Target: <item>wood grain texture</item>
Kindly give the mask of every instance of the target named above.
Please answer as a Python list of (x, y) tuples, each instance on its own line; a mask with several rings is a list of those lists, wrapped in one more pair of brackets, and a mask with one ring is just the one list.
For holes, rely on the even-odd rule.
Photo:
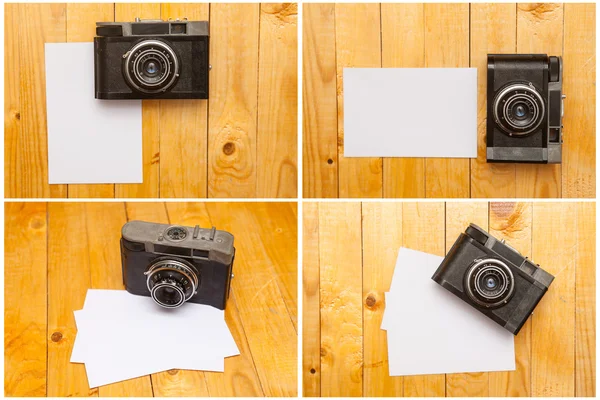
[(344, 158), (344, 119), (343, 74), (344, 68), (355, 67), (381, 67), (380, 4), (344, 4), (340, 3), (335, 5), (336, 51), (337, 77), (337, 103), (338, 119), (337, 123), (338, 133), (337, 137), (338, 149), (339, 197), (356, 197), (360, 198), (377, 197), (382, 197), (382, 158)]
[[(230, 4), (211, 4), (211, 39), (210, 58), (212, 63), (210, 93), (211, 105), (209, 109), (209, 155), (208, 188), (210, 197), (252, 197), (256, 189), (257, 94), (258, 84), (259, 5), (255, 4), (234, 5)], [(222, 44), (216, 47), (215, 42)]]
[(20, 105), (17, 113), (9, 117), (16, 118), (19, 129), (6, 132), (7, 142), (16, 165), (9, 167), (14, 176), (8, 176), (9, 182), (16, 176), (22, 178), (14, 184), (9, 183), (6, 187), (17, 191), (5, 194), (10, 197), (67, 197), (67, 185), (48, 185), (47, 130), (46, 109), (44, 48), (45, 43), (66, 42), (66, 4), (19, 4), (18, 9), (17, 25), (14, 27), (18, 32), (19, 79), (8, 84), (18, 85)]
[[(532, 242), (532, 203), (498, 203), (494, 202), (489, 204), (489, 233), (500, 239), (504, 239), (512, 246), (518, 249), (523, 254), (531, 254)], [(489, 396), (496, 397), (531, 397), (531, 349), (532, 321), (530, 317), (515, 338), (515, 355), (516, 371), (500, 372), (489, 372)]]
[(594, 397), (596, 393), (596, 298), (595, 289), (588, 282), (596, 282), (596, 257), (595, 253), (596, 239), (596, 230), (594, 224), (596, 217), (595, 203), (578, 203), (577, 208), (577, 242), (575, 296), (576, 300), (575, 307), (575, 324), (576, 328), (575, 343), (575, 368), (576, 372), (575, 389), (575, 396), (582, 397)]
[(562, 179), (562, 197), (595, 197), (596, 189), (595, 175), (596, 167), (595, 155), (596, 151), (596, 96), (595, 85), (596, 63), (596, 24), (596, 6), (593, 2), (589, 4), (564, 4), (564, 40), (563, 55), (564, 59), (563, 82), (563, 92), (566, 93), (565, 105), (564, 132)]
[(20, 187), (16, 180), (12, 178), (21, 172), (20, 162), (22, 151), (20, 144), (21, 122), (21, 105), (20, 86), (8, 83), (13, 82), (20, 82), (20, 51), (21, 45), (19, 11), (19, 3), (4, 4), (4, 47), (5, 51), (4, 58), (4, 156), (5, 163), (4, 168), (4, 188), (5, 196), (13, 196), (20, 195)]
[[(363, 339), (362, 302), (361, 221), (360, 203), (320, 203), (319, 208), (319, 248), (324, 250), (320, 252), (320, 307), (321, 363), (321, 396), (359, 397), (363, 395)], [(351, 242), (353, 246), (346, 246)]]
[(303, 340), (302, 352), (303, 364), (303, 384), (302, 397), (319, 397), (321, 384), (320, 341), (320, 293), (319, 270), (320, 266), (319, 255), (319, 203), (303, 203), (303, 260), (302, 273), (303, 279), (302, 283), (303, 303), (303, 330), (302, 334)]
[(81, 217), (85, 214), (85, 203), (48, 203), (48, 212), (47, 290), (48, 306), (47, 349), (48, 354), (47, 395), (54, 397), (70, 396), (85, 397), (98, 395), (98, 389), (89, 389), (84, 364), (69, 363), (71, 352), (77, 331), (73, 311), (82, 309), (86, 294), (90, 284), (91, 271), (87, 238), (88, 228), (86, 219)]
[(303, 82), (303, 133), (303, 187), (304, 197), (320, 197), (325, 198), (338, 197), (337, 89), (335, 13), (335, 3), (315, 4), (305, 3), (303, 7)]
[[(445, 232), (445, 247), (446, 253), (450, 250), (456, 239), (465, 229), (471, 222), (488, 231), (488, 204), (484, 202), (462, 203), (446, 203), (445, 214), (446, 219)], [(489, 374), (485, 372), (475, 373), (446, 374), (446, 397), (489, 397)]]
[[(303, 373), (304, 385), (313, 389), (318, 383), (321, 396), (359, 396), (362, 376), (362, 396), (393, 397), (427, 396), (468, 397), (595, 396), (595, 328), (595, 203), (547, 203), (479, 202), (422, 203), (373, 203), (369, 202), (357, 203), (307, 203), (311, 208), (304, 211), (304, 225), (314, 231), (318, 225), (319, 245), (306, 248), (305, 261), (318, 252), (320, 267), (304, 270), (304, 282), (320, 279), (321, 310), (314, 309), (314, 298), (308, 297), (308, 304), (313, 304), (311, 316), (305, 315), (305, 321), (312, 321), (312, 334), (303, 338), (304, 348), (314, 355), (320, 342), (322, 373), (320, 383), (305, 365)], [(379, 316), (385, 305), (380, 294), (389, 288), (398, 248), (402, 246), (443, 256), (470, 222), (475, 223), (522, 252), (556, 277), (549, 290), (515, 339), (516, 371), (459, 374), (389, 377), (386, 340), (379, 329)], [(362, 326), (356, 312), (356, 281), (362, 276)], [(320, 311), (320, 326), (314, 323)], [(337, 335), (332, 342), (331, 331)]]
[(46, 291), (47, 279), (45, 266), (46, 262), (47, 236), (46, 203), (5, 203), (5, 248), (4, 301), (4, 393), (5, 397), (22, 396), (32, 397), (45, 396), (47, 391), (47, 355), (46, 348), (47, 304)]
[[(425, 66), (425, 47), (424, 4), (381, 4), (382, 68), (421, 68)], [(425, 158), (383, 158), (383, 197), (405, 197), (420, 198), (425, 197)]]
[[(206, 203), (212, 224), (230, 232), (235, 232), (236, 244), (236, 265), (234, 271), (235, 276), (232, 285), (235, 301), (245, 331), (252, 357), (263, 390), (266, 396), (281, 396), (292, 397), (298, 395), (297, 378), (297, 334), (292, 321), (294, 312), (287, 307), (280, 287), (280, 279), (277, 275), (277, 268), (287, 267), (297, 274), (296, 265), (274, 265), (281, 261), (271, 257), (265, 252), (266, 247), (278, 242), (275, 238), (276, 230), (264, 230), (248, 229), (249, 226), (256, 226), (261, 223), (259, 217), (249, 210), (258, 204), (246, 205), (242, 203)], [(273, 213), (284, 212), (286, 203), (271, 203)], [(292, 227), (281, 220), (283, 230), (297, 232), (295, 221)], [(298, 244), (289, 242), (280, 244), (288, 249)], [(270, 322), (265, 323), (264, 317)]]
[(555, 396), (570, 397), (575, 395), (575, 341), (573, 335), (575, 331), (575, 282), (577, 243), (577, 207), (567, 205), (563, 207), (550, 203), (533, 203), (532, 259), (555, 277), (550, 289), (541, 300), (532, 318), (532, 382), (532, 396)]
[(259, 56), (258, 107), (257, 158), (256, 163), (263, 168), (257, 169), (256, 196), (262, 198), (274, 197), (281, 198), (297, 198), (297, 138), (298, 124), (297, 120), (298, 74), (298, 54), (297, 37), (298, 3), (276, 4), (262, 3), (260, 7)]
[(363, 396), (370, 396), (377, 397), (389, 395), (402, 396), (404, 384), (403, 377), (389, 377), (389, 364), (387, 356), (387, 332), (381, 329), (381, 324), (385, 307), (385, 292), (389, 291), (397, 256), (397, 251), (402, 245), (403, 232), (402, 207), (402, 203), (363, 203), (362, 211), (363, 286), (362, 290), (363, 306), (363, 352), (364, 356), (363, 379)]
[(476, 159), (471, 159), (471, 197), (496, 198), (515, 197), (516, 193), (515, 179), (516, 175), (516, 164), (487, 163), (486, 148), (487, 122), (487, 54), (510, 54), (516, 52), (516, 6), (512, 4), (471, 4), (470, 49), (470, 66), (477, 69), (477, 132), (478, 142)]
[[(519, 3), (517, 7), (517, 53), (540, 53), (557, 56), (563, 56), (563, 5), (559, 4), (543, 3), (529, 4)], [(536, 165), (518, 164), (516, 168), (516, 180), (517, 190), (516, 197), (520, 198), (539, 197), (561, 197), (561, 165)]]
[[(5, 312), (5, 382), (6, 396), (101, 396), (105, 397), (144, 396), (200, 397), (213, 396), (297, 396), (297, 335), (293, 316), (297, 314), (295, 292), (290, 289), (298, 283), (290, 277), (297, 274), (297, 212), (293, 203), (221, 203), (208, 206), (202, 203), (79, 203), (9, 203), (6, 208), (6, 222), (10, 224), (5, 262), (11, 264), (11, 274), (5, 277), (6, 289), (15, 292), (7, 298)], [(84, 365), (69, 362), (76, 330), (72, 311), (81, 309), (88, 288), (123, 289), (119, 245), (121, 227), (129, 219), (149, 220), (164, 223), (210, 226), (214, 224), (235, 234), (237, 254), (232, 290), (225, 314), (225, 319), (242, 355), (225, 359), (225, 373), (180, 370), (171, 370), (92, 389), (88, 388)], [(28, 297), (27, 307), (11, 299), (21, 298), (14, 293)], [(281, 252), (268, 250), (275, 242), (281, 247)], [(249, 225), (256, 227), (254, 233), (243, 234)]]
[[(258, 4), (193, 4), (92, 3), (88, 4), (28, 4), (5, 6), (5, 96), (8, 100), (5, 104), (5, 193), (10, 198), (43, 197), (105, 198), (111, 197), (184, 198), (219, 197), (296, 197), (297, 191), (297, 8), (295, 4), (266, 4), (262, 7)], [(100, 21), (132, 21), (136, 16), (145, 19), (187, 18), (210, 21), (210, 62), (212, 66), (209, 100), (144, 100), (142, 107), (142, 144), (143, 184), (48, 185), (48, 170), (44, 58), (44, 42), (90, 42), (95, 35), (95, 22)]]
[[(438, 197), (518, 198), (539, 197), (595, 197), (595, 174), (596, 124), (595, 111), (595, 4), (485, 4), (381, 4), (379, 21), (377, 17), (377, 4), (365, 5), (310, 5), (303, 20), (304, 31), (303, 124), (305, 133), (303, 143), (304, 197), (403, 197), (407, 198)], [(377, 67), (378, 58), (382, 67), (472, 67), (478, 70), (477, 136), (479, 156), (475, 159), (433, 159), (383, 158), (381, 174), (379, 159), (343, 158), (343, 84), (341, 77), (343, 67)], [(558, 165), (488, 164), (485, 158), (487, 53), (541, 53), (564, 56), (564, 92), (567, 96), (565, 104), (563, 163)], [(338, 65), (337, 93), (338, 135), (333, 133), (332, 115), (335, 110), (330, 87), (334, 79), (326, 79), (336, 56)], [(381, 39), (381, 54), (376, 54), (378, 32)], [(339, 175), (332, 169), (339, 160)], [(337, 34), (334, 39), (330, 34), (335, 28)], [(337, 140), (339, 145), (336, 153), (334, 147)], [(335, 17), (330, 15), (335, 6)]]

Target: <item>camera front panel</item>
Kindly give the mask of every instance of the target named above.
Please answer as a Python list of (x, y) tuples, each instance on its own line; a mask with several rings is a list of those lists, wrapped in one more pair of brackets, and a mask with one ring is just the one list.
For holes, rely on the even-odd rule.
[[(180, 255), (158, 254), (145, 251), (145, 245), (141, 243), (130, 242), (122, 238), (121, 243), (123, 282), (127, 291), (136, 295), (151, 296), (152, 286), (164, 277), (158, 276), (157, 280), (150, 267), (163, 268), (162, 274), (170, 276), (180, 282), (192, 274), (184, 268), (176, 268), (177, 264), (191, 267), (193, 271), (197, 273), (198, 281), (196, 293), (180, 304), (175, 286), (171, 291), (169, 285), (162, 285), (167, 289), (159, 288), (154, 290), (162, 290), (157, 295), (165, 295), (160, 300), (159, 304), (173, 308), (187, 302), (209, 305), (224, 310), (229, 293), (232, 264), (227, 265), (206, 259), (184, 257)], [(175, 296), (172, 303), (168, 296)], [(181, 285), (185, 293), (186, 285)]]
[(491, 55), (488, 59), (487, 116), (487, 143), (488, 153), (487, 158), (489, 162), (505, 162), (548, 163), (548, 79), (548, 58), (544, 55)]
[[(531, 282), (532, 278), (522, 271), (509, 260), (502, 257), (467, 235), (463, 233), (457, 240), (432, 278), (436, 282), (499, 324), (515, 334), (519, 331), (544, 293)], [(485, 297), (485, 284), (486, 279), (485, 270), (481, 273), (480, 288), (476, 287), (474, 280), (468, 278), (476, 273), (477, 265), (477, 260), (494, 260), (499, 262), (488, 262), (483, 265), (497, 267), (501, 262), (508, 270), (508, 274), (510, 278), (509, 287), (504, 293), (493, 293), (498, 296), (487, 302), (480, 297)], [(489, 275), (498, 278), (497, 284), (501, 285), (501, 274)], [(480, 292), (483, 296), (472, 295)]]
[(159, 36), (145, 37), (125, 36), (123, 37), (95, 37), (95, 64), (96, 98), (104, 99), (208, 99), (209, 71), (209, 36)]

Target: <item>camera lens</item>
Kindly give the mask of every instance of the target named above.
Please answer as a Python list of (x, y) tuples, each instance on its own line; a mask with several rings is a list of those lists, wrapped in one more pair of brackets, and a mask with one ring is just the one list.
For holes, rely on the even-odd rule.
[(159, 67), (159, 63), (158, 63), (153, 60), (146, 61), (144, 65), (144, 69), (147, 75), (151, 76), (155, 76), (160, 71)]
[(169, 308), (175, 308), (183, 304), (184, 300), (184, 294), (180, 287), (173, 286), (169, 283), (161, 283), (156, 285), (151, 293), (156, 302), (162, 306)]
[(486, 287), (489, 289), (495, 289), (498, 284), (496, 278), (492, 277), (488, 277), (486, 280)]
[(514, 278), (511, 270), (504, 262), (494, 259), (486, 259), (484, 260), (475, 260), (465, 275), (465, 281), (464, 285), (466, 293), (472, 301), (481, 306), (488, 308), (496, 308), (506, 303), (512, 296), (514, 289)]
[(124, 55), (123, 68), (124, 77), (129, 86), (134, 90), (150, 94), (163, 93), (173, 86), (179, 77), (179, 61), (173, 49), (167, 43), (157, 40), (145, 40), (138, 43)]
[(525, 107), (521, 104), (519, 104), (515, 106), (514, 109), (513, 114), (514, 112), (515, 117), (519, 118), (523, 118), (525, 115)]
[(147, 287), (153, 300), (162, 307), (169, 308), (176, 308), (182, 305), (196, 293), (200, 283), (200, 277), (195, 267), (184, 260), (168, 257), (158, 259), (149, 267), (145, 273), (147, 276)]
[(545, 113), (545, 107), (544, 102), (541, 96), (532, 85), (519, 84), (515, 84), (502, 89), (494, 99), (493, 107), (494, 117), (495, 121), (503, 131), (511, 136), (519, 136), (526, 135), (535, 131), (542, 124)]

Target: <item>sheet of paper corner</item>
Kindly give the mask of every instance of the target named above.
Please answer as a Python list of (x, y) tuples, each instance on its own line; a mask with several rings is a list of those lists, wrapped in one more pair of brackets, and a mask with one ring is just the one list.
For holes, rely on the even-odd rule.
[(477, 158), (477, 68), (344, 68), (343, 74), (344, 112), (344, 157), (416, 157)]
[[(209, 306), (194, 304), (188, 304), (176, 310), (164, 310), (154, 304), (150, 298), (132, 295), (122, 290), (96, 290), (90, 289), (85, 301), (83, 310), (75, 311), (75, 316), (78, 332), (71, 356), (71, 362), (84, 362), (90, 388), (175, 368), (183, 369), (224, 372), (224, 358), (240, 354), (224, 320), (224, 312)], [(136, 308), (136, 316), (157, 316), (163, 320), (149, 326), (141, 325), (129, 330), (130, 338), (117, 327), (132, 326), (131, 307)], [(177, 345), (186, 348), (186, 352), (174, 351), (172, 347), (167, 346), (166, 352), (152, 352), (157, 337), (163, 338), (176, 336)], [(194, 329), (193, 322), (199, 322), (203, 329)], [(205, 337), (194, 336), (204, 330)], [(118, 302), (122, 307), (117, 307), (111, 302)], [(99, 337), (88, 337), (94, 333)], [(202, 320), (195, 320), (201, 314)], [(127, 344), (134, 343), (137, 345), (132, 347)], [(153, 330), (152, 334), (148, 335), (148, 331)], [(185, 345), (191, 342), (192, 346)]]
[[(430, 278), (444, 258), (405, 248), (400, 248), (390, 290), (386, 295), (386, 303), (381, 328), (387, 331), (388, 355), (390, 376), (405, 376), (426, 374), (515, 370), (514, 336), (510, 333), (457, 297), (438, 285)], [(479, 356), (484, 350), (493, 356), (484, 358)], [(445, 344), (449, 339), (454, 341), (452, 346)], [(413, 301), (409, 302), (406, 297), (410, 297)], [(460, 344), (461, 340), (469, 343)]]
[(45, 50), (47, 120), (48, 138), (48, 175), (50, 184), (143, 183), (142, 165), (142, 100), (96, 100), (94, 94), (94, 43), (45, 43)]

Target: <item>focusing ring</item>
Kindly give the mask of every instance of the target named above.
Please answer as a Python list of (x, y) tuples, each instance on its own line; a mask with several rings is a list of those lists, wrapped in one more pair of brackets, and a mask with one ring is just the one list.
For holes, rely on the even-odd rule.
[[(543, 98), (531, 84), (523, 84), (521, 83), (508, 86), (501, 90), (495, 97), (493, 105), (493, 113), (496, 124), (504, 131), (511, 136), (524, 136), (537, 130), (543, 121), (545, 114), (545, 104)], [(507, 117), (510, 113), (511, 106), (519, 102), (528, 103), (533, 111), (534, 115), (531, 119), (531, 123), (522, 127), (517, 125)]]
[[(176, 308), (181, 306), (187, 300), (185, 294), (184, 290), (178, 285), (174, 282), (170, 281), (161, 282), (153, 286), (151, 293), (151, 297), (156, 303), (162, 307), (167, 308)], [(165, 288), (166, 287), (176, 290), (179, 295), (180, 300), (178, 303), (171, 305), (166, 304), (158, 300), (156, 293), (159, 289)]]
[[(123, 73), (126, 81), (134, 90), (150, 94), (154, 94), (164, 92), (172, 86), (178, 79), (180, 72), (180, 68), (179, 61), (173, 49), (164, 42), (157, 40), (145, 40), (133, 46), (128, 52), (123, 55)], [(163, 64), (166, 69), (163, 78), (156, 82), (148, 82), (143, 80), (138, 71), (140, 66), (140, 62), (146, 56), (152, 56), (159, 60)]]
[[(514, 292), (514, 276), (508, 265), (501, 261), (493, 258), (486, 259), (476, 259), (465, 274), (464, 283), (464, 287), (468, 296), (473, 302), (482, 307), (489, 308), (496, 308), (505, 304), (509, 301)], [(504, 281), (497, 294), (492, 296), (486, 296), (483, 289), (479, 285), (479, 278), (485, 273), (501, 276)]]
[[(180, 306), (195, 294), (199, 286), (199, 280), (196, 270), (185, 262), (171, 258), (166, 259), (160, 259), (150, 266), (145, 273), (147, 277), (147, 287), (154, 301), (161, 306), (167, 308), (175, 308)], [(189, 295), (186, 296), (185, 292), (175, 280), (171, 278), (167, 278), (162, 281), (152, 285), (152, 279), (155, 274), (164, 271), (172, 271), (174, 270), (182, 275), (193, 285)], [(158, 288), (156, 287), (164, 287), (167, 286), (174, 288), (181, 293), (181, 297), (183, 300), (176, 305), (167, 305), (158, 300), (155, 295)]]

